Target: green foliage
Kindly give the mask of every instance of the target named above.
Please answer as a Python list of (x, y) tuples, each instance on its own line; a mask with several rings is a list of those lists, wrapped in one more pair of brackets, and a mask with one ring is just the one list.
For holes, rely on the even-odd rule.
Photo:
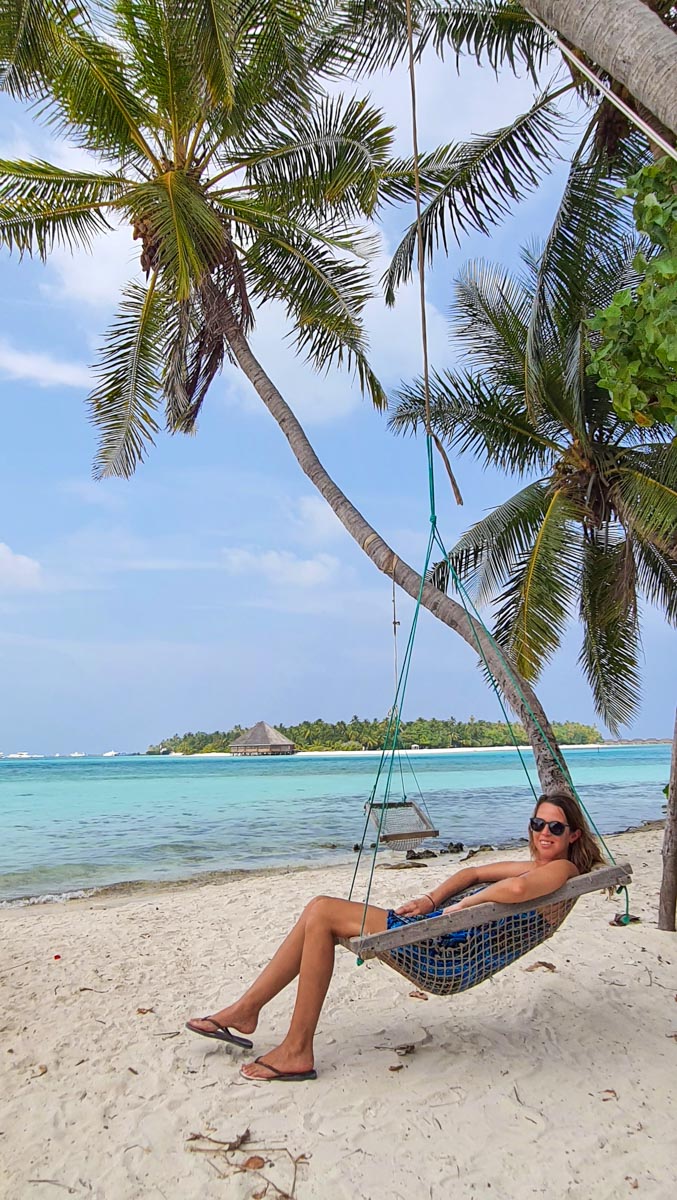
[[(576, 615), (584, 628), (579, 663), (589, 682), (597, 710), (612, 732), (629, 721), (640, 696), (640, 593), (662, 609), (668, 621), (677, 622), (677, 442), (668, 423), (656, 420), (649, 431), (617, 415), (606, 392), (586, 370), (590, 359), (589, 320), (632, 275), (638, 245), (630, 205), (616, 200), (601, 168), (592, 173), (583, 150), (575, 159), (553, 229), (543, 250), (527, 249), (519, 276), (483, 262), (468, 264), (458, 281), (452, 322), (466, 361), (431, 375), (430, 404), (432, 430), (443, 442), (523, 481), (521, 488), (464, 533), (449, 554), (457, 575), (478, 606), (493, 605), (495, 638), (508, 652), (521, 676), (533, 682), (562, 643), (564, 632)], [(419, 380), (401, 390), (390, 425), (403, 433), (422, 427), (424, 412), (423, 386)]]
[[(466, 723), (451, 717), (446, 720), (420, 717), (401, 724), (399, 746), (403, 749), (409, 749), (416, 745), (423, 749), (437, 749), (508, 746), (512, 744), (508, 726), (503, 722), (493, 722), (471, 717)], [(370, 720), (353, 716), (349, 722), (329, 723), (319, 719), (290, 726), (279, 725), (275, 726), (285, 737), (294, 742), (297, 751), (342, 751), (377, 750), (384, 744), (388, 722), (384, 720)], [(153, 755), (168, 751), (189, 755), (203, 753), (229, 753), (231, 743), (246, 731), (239, 725), (226, 732), (177, 734), (148, 749), (147, 753)], [(559, 744), (591, 744), (601, 741), (600, 731), (592, 726), (568, 721), (552, 725), (554, 736)], [(527, 733), (519, 723), (512, 727), (519, 744), (528, 744)]]
[(634, 213), (637, 227), (651, 238), (654, 253), (639, 252), (632, 266), (641, 281), (624, 287), (616, 292), (610, 304), (595, 316), (590, 325), (600, 339), (588, 369), (611, 394), (616, 412), (625, 420), (633, 420), (643, 427), (658, 422), (669, 422), (677, 432), (677, 163), (667, 156), (631, 176), (626, 194), (635, 196)]

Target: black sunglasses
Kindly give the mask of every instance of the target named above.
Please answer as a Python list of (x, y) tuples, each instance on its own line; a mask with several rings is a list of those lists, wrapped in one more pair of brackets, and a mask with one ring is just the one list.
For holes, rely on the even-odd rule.
[(529, 823), (530, 828), (533, 832), (540, 833), (547, 826), (551, 834), (555, 837), (560, 837), (569, 826), (561, 821), (546, 821), (542, 818), (538, 817), (531, 817)]

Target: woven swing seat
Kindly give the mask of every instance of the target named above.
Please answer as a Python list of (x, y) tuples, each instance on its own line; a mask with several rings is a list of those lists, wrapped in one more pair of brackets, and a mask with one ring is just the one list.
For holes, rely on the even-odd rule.
[(436, 995), (447, 996), (465, 991), (488, 979), (552, 936), (563, 922), (581, 895), (631, 883), (632, 867), (628, 864), (598, 868), (586, 875), (577, 876), (555, 892), (522, 905), (487, 903), (452, 914), (418, 918), (402, 918), (404, 923), (378, 934), (341, 940), (341, 944), (362, 959), (376, 957), (402, 975), (418, 988)]
[(438, 837), (439, 833), (421, 807), (412, 800), (405, 799), (401, 801), (387, 801), (383, 803), (371, 803), (369, 807), (369, 818), (380, 834), (379, 841), (395, 849), (414, 849), (423, 839)]

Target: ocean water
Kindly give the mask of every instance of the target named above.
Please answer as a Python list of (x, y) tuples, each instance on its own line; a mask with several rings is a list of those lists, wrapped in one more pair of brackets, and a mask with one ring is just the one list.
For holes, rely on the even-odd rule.
[[(374, 784), (378, 755), (295, 756), (287, 758), (200, 758), (138, 757), (24, 760), (0, 760), (0, 903), (61, 896), (127, 883), (185, 880), (217, 873), (350, 860), (364, 829), (364, 806)], [(524, 836), (532, 795), (515, 751), (456, 752), (403, 756), (391, 796), (419, 799), (419, 790), (444, 842), (503, 845)], [(568, 752), (570, 770), (582, 798), (603, 834), (662, 816), (663, 788), (669, 777), (669, 745), (575, 749)], [(526, 753), (532, 776), (539, 789), (530, 753)]]

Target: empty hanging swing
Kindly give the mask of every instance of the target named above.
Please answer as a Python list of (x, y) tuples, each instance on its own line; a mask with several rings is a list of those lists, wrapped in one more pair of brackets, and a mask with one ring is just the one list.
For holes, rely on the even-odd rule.
[(415, 849), (423, 839), (439, 837), (439, 830), (435, 828), (429, 816), (419, 804), (405, 797), (403, 800), (369, 803), (369, 819), (380, 833), (379, 838), (380, 842), (396, 850)]
[[(384, 798), (376, 800), (376, 791), (381, 770), (379, 769), (373, 791), (365, 809), (368, 819), (376, 829), (379, 841), (395, 850), (416, 849), (424, 839), (439, 837), (439, 831), (433, 824), (411, 762), (407, 757), (407, 765), (419, 794), (419, 803), (406, 795), (402, 762), (403, 751), (397, 750), (397, 740), (399, 729), (399, 718), (394, 706), (388, 715), (387, 743), (390, 734), (393, 738), (393, 745), (396, 749), (401, 783), (401, 798), (393, 799), (391, 789), (393, 772), (391, 768), (386, 777)], [(397, 632), (400, 624), (397, 613), (395, 582), (393, 577), (392, 588), (392, 613), (395, 691), (397, 695), (399, 676)]]

